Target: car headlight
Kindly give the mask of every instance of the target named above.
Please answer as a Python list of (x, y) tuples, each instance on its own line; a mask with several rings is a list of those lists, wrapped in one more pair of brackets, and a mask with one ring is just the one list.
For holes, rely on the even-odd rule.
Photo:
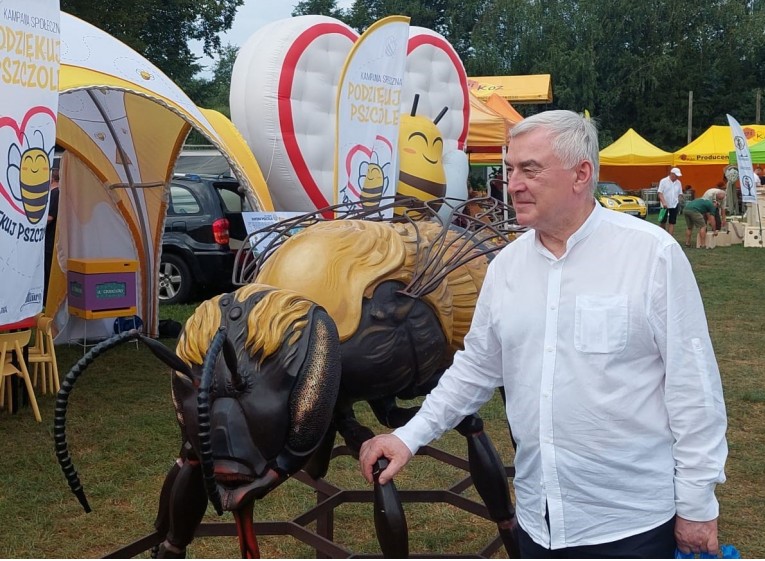
[(618, 205), (618, 203), (614, 200), (610, 198), (605, 198), (604, 201), (606, 206), (610, 208), (617, 207)]
[(641, 206), (646, 206), (645, 201), (641, 198), (637, 198), (637, 204)]

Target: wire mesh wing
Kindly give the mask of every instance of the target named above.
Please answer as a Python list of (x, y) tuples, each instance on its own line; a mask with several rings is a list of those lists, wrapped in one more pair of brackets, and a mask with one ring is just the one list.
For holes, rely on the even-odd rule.
[[(417, 244), (423, 248), (418, 253), (414, 277), (403, 291), (415, 297), (421, 296), (431, 291), (454, 269), (475, 258), (498, 250), (512, 240), (521, 229), (516, 225), (514, 209), (490, 197), (462, 201), (457, 199), (441, 198), (425, 201), (411, 197), (382, 197), (376, 205), (359, 202), (337, 204), (273, 223), (249, 234), (237, 254), (232, 281), (238, 285), (247, 284), (255, 279), (267, 259), (292, 235), (319, 222), (331, 220), (368, 220), (409, 223), (417, 230), (418, 223), (434, 221), (441, 225), (442, 231), (435, 241), (427, 244), (418, 236)], [(445, 219), (438, 212), (443, 208), (449, 209)], [(457, 236), (446, 236), (449, 231), (458, 232)]]

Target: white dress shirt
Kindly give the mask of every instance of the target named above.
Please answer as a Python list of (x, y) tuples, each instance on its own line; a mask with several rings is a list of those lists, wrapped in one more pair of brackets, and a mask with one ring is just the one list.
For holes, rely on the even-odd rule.
[(663, 194), (667, 208), (674, 208), (678, 206), (680, 197), (682, 193), (682, 183), (677, 179), (673, 181), (667, 176), (660, 181), (656, 192)]
[[(489, 266), (465, 345), (417, 414), (407, 425), (393, 432), (414, 452), (484, 404), (502, 384), (508, 393), (506, 411), (517, 446), (514, 477), (518, 522), (537, 544), (554, 549), (614, 541), (652, 529), (678, 514), (692, 521), (707, 521), (719, 516), (714, 486), (724, 481), (726, 415), (720, 378), (709, 335), (701, 297), (688, 260), (675, 240), (659, 228), (644, 221), (596, 205), (590, 217), (568, 241), (566, 252), (559, 260), (540, 244), (532, 230), (504, 248)], [(549, 529), (544, 515), (549, 509)]]

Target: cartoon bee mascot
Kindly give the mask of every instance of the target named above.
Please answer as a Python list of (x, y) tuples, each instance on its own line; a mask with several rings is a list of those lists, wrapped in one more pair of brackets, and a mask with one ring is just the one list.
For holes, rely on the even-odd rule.
[[(449, 109), (445, 106), (433, 121), (426, 117), (416, 115), (420, 95), (415, 93), (411, 114), (402, 116), (399, 129), (399, 172), (397, 190), (397, 195), (415, 197), (426, 202), (438, 198), (444, 197), (446, 193), (446, 179), (443, 162), (443, 153), (444, 141), (437, 125)], [(402, 213), (404, 209), (396, 208), (396, 214)]]
[(23, 135), (23, 144), (22, 148), (15, 144), (11, 144), (8, 154), (8, 162), (7, 177), (9, 187), (14, 198), (21, 203), (28, 221), (33, 225), (41, 221), (45, 215), (48, 200), (51, 174), (51, 163), (55, 147), (46, 152), (43, 134), (38, 128), (32, 135), (33, 141), (39, 134), (39, 143), (30, 143), (26, 134)]

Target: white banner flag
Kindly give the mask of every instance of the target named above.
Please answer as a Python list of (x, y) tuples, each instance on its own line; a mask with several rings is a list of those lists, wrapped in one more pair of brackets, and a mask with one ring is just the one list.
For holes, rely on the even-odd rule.
[(395, 194), (398, 151), (399, 107), (406, 62), (410, 18), (402, 16), (391, 16), (375, 22), (357, 41), (346, 59), (338, 87), (335, 159), (335, 203), (362, 201), (365, 207), (373, 209), (381, 197)]
[(58, 102), (60, 47), (60, 9), (58, 0), (3, 0), (0, 12), (0, 280), (0, 325), (8, 325), (33, 316), (43, 309), (44, 251), (51, 172), (54, 156)]
[(749, 146), (745, 135), (739, 123), (730, 114), (726, 115), (730, 126), (736, 153), (737, 163), (741, 188), (742, 203), (757, 203), (757, 194), (756, 190), (760, 183), (759, 178), (754, 174)]

